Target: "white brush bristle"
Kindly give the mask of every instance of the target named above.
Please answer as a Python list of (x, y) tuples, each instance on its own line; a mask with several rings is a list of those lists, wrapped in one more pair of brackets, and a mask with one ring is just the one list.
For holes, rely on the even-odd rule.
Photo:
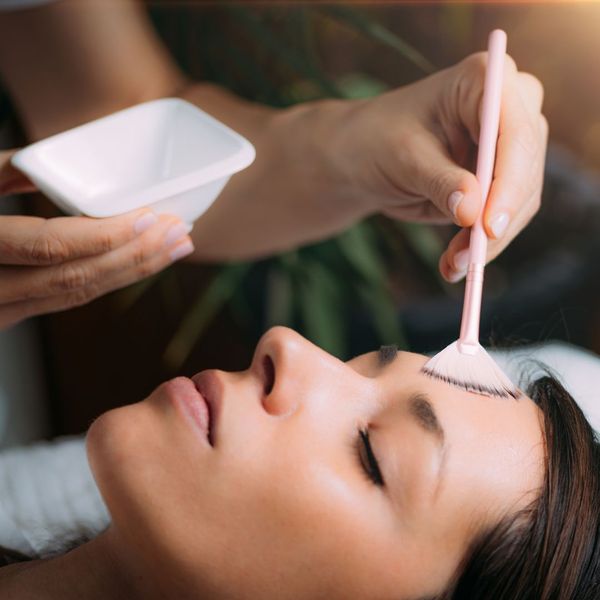
[(457, 342), (453, 342), (443, 350), (431, 358), (422, 368), (422, 372), (430, 376), (467, 391), (482, 395), (490, 396), (518, 398), (521, 394), (519, 390), (511, 381), (482, 346), (478, 346), (474, 355), (460, 353)]

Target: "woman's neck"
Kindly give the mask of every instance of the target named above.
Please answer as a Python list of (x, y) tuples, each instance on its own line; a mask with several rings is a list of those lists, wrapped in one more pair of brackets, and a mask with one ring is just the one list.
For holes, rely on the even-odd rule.
[(63, 555), (53, 558), (33, 561), (11, 565), (0, 570), (0, 598), (24, 600), (43, 598), (47, 600), (71, 600), (84, 598), (88, 600), (135, 600), (138, 596), (132, 583), (112, 551), (109, 537), (106, 532), (95, 539)]

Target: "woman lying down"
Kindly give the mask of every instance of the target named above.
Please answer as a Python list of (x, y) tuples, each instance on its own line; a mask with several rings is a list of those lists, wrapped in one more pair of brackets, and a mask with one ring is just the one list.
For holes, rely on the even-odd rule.
[[(0, 538), (9, 559), (28, 554), (35, 559), (11, 563), (0, 569), (0, 598), (103, 599), (420, 600), (424, 599), (583, 600), (600, 598), (599, 566), (600, 460), (594, 433), (578, 406), (557, 380), (545, 374), (531, 382), (519, 400), (488, 398), (452, 388), (419, 372), (427, 357), (386, 348), (342, 363), (288, 329), (274, 328), (259, 341), (250, 369), (240, 373), (205, 371), (190, 379), (178, 378), (161, 385), (144, 401), (105, 413), (92, 424), (86, 439), (88, 462), (111, 521), (82, 471), (80, 441), (7, 452), (0, 461), (2, 476)], [(69, 541), (76, 530), (90, 539), (61, 554), (60, 526)]]

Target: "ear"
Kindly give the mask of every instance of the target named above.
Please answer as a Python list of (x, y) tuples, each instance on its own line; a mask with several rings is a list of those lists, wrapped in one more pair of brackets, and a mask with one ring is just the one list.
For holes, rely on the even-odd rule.
[(23, 174), (12, 166), (10, 161), (12, 156), (17, 150), (0, 151), (0, 196), (5, 195), (23, 193), (33, 192), (37, 189), (33, 183)]

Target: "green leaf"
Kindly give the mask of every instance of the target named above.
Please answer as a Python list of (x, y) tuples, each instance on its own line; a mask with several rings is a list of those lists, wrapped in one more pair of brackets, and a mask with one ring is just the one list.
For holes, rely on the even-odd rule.
[(245, 25), (254, 36), (256, 40), (260, 42), (270, 50), (278, 59), (297, 72), (315, 81), (326, 95), (334, 97), (343, 97), (334, 84), (324, 76), (309, 62), (300, 54), (291, 49), (286, 40), (279, 37), (257, 17), (254, 11), (234, 5), (229, 5), (224, 8)]
[(175, 269), (169, 269), (164, 271), (158, 282), (159, 287), (165, 308), (168, 314), (172, 315), (176, 315), (181, 312), (183, 304), (182, 289)]
[(468, 54), (473, 33), (476, 27), (475, 16), (477, 7), (472, 3), (447, 3), (440, 7), (440, 16), (445, 25), (444, 30), (451, 36), (449, 40), (452, 45), (459, 54)]
[(251, 264), (233, 264), (223, 267), (206, 289), (201, 292), (197, 299), (182, 320), (177, 330), (167, 346), (163, 357), (166, 364), (172, 369), (179, 368), (183, 363), (206, 328), (222, 307), (231, 297), (239, 284), (250, 268)]
[(282, 268), (281, 264), (274, 264), (271, 268), (267, 277), (266, 304), (266, 326), (271, 327), (277, 325), (282, 325), (290, 327), (293, 325), (293, 291), (292, 274), (289, 269)]
[(153, 286), (159, 282), (163, 275), (163, 273), (159, 273), (135, 283), (119, 291), (116, 296), (116, 302), (118, 309), (124, 312), (132, 309), (137, 303)]
[(240, 284), (233, 293), (227, 303), (228, 310), (230, 311), (232, 317), (240, 328), (248, 330), (249, 329), (256, 325), (256, 316), (253, 308), (249, 301), (244, 289)]
[[(227, 58), (235, 69), (237, 73), (241, 75), (241, 79), (246, 81), (256, 90), (256, 97), (252, 100), (259, 101), (263, 101), (272, 106), (285, 106), (287, 103), (278, 89), (275, 82), (266, 75), (261, 65), (246, 51), (237, 44), (220, 44), (218, 54), (221, 58), (221, 65), (220, 74), (227, 70), (223, 58)], [(213, 32), (212, 38), (217, 42), (217, 32)]]
[(318, 49), (318, 45), (315, 33), (314, 20), (314, 11), (310, 10), (305, 6), (292, 7), (292, 21), (298, 28), (302, 40), (303, 54), (304, 58), (308, 63), (312, 72), (322, 72), (322, 69)]
[(343, 313), (343, 299), (336, 284), (337, 279), (335, 275), (317, 262), (312, 262), (304, 267), (302, 275), (299, 279), (297, 294), (300, 314), (304, 327), (304, 334), (317, 345), (335, 356), (343, 358), (347, 350), (345, 343), (346, 328)]
[(359, 99), (375, 97), (389, 90), (389, 86), (381, 81), (363, 73), (349, 73), (337, 79), (336, 85), (346, 99)]
[(358, 287), (358, 294), (364, 307), (366, 308), (371, 317), (373, 325), (380, 339), (380, 344), (396, 344), (400, 348), (407, 349), (408, 345), (405, 333), (401, 325), (398, 309), (387, 287), (383, 286), (372, 286), (364, 285)]
[(341, 252), (346, 259), (355, 270), (364, 280), (376, 286), (380, 285), (385, 278), (385, 268), (383, 258), (378, 252), (377, 245), (377, 241), (369, 224), (364, 222), (351, 228), (336, 238), (337, 243)]
[(396, 222), (397, 226), (420, 259), (435, 272), (437, 273), (439, 259), (444, 249), (443, 245), (439, 237), (432, 227), (424, 224)]
[(435, 66), (416, 49), (408, 43), (378, 22), (356, 10), (346, 6), (336, 5), (326, 5), (320, 9), (331, 18), (343, 22), (356, 31), (362, 34), (368, 38), (378, 42), (392, 49), (414, 64), (424, 72), (430, 74), (436, 71)]

